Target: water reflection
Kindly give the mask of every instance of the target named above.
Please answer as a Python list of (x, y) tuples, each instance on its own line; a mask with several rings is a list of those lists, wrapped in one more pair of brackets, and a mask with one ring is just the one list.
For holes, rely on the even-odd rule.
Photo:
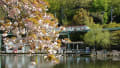
[(109, 57), (111, 58), (105, 57), (107, 58), (103, 57), (105, 58), (93, 57), (86, 57), (72, 56), (73, 55), (69, 56), (60, 56), (58, 57), (60, 61), (60, 63), (58, 64), (53, 64), (48, 62), (43, 59), (43, 55), (3, 55), (1, 56), (0, 57), (0, 65), (1, 65), (0, 67), (3, 68), (118, 68), (120, 67), (119, 63), (120, 65), (120, 59), (119, 59), (120, 57), (111, 57), (113, 58)]
[[(46, 60), (44, 60), (42, 55), (31, 55), (33, 56), (27, 55), (3, 55), (5, 56), (1, 56), (2, 61), (1, 59), (2, 63), (0, 64), (2, 65), (1, 68), (50, 68), (54, 65), (53, 64), (46, 62), (44, 61)], [(47, 67), (46, 65), (47, 63)]]

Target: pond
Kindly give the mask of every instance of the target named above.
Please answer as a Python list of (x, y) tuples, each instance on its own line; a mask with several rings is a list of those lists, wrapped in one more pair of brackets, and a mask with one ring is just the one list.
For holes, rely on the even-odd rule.
[(58, 57), (60, 61), (60, 63), (56, 64), (55, 64), (45, 61), (43, 55), (1, 55), (0, 58), (0, 68), (120, 68), (120, 59), (119, 59), (120, 57), (83, 57), (71, 55), (67, 56), (69, 55), (65, 56), (60, 56)]

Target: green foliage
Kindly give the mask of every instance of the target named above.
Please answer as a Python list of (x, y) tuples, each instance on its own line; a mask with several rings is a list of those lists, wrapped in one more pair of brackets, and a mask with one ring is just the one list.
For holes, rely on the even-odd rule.
[(115, 23), (117, 22), (111, 22), (113, 23), (105, 24), (102, 26), (105, 28), (109, 28), (120, 27), (120, 24)]
[(93, 24), (95, 23), (89, 25), (90, 29), (90, 31), (89, 32), (85, 34), (84, 39), (85, 42), (89, 45), (97, 45), (98, 46), (99, 45), (105, 47), (109, 47), (110, 43), (111, 43), (110, 38), (110, 33), (108, 31), (104, 31), (101, 29), (103, 29), (101, 25), (97, 24)]
[[(68, 21), (72, 21), (72, 19), (77, 10), (82, 7), (83, 8), (89, 7), (90, 6), (90, 2), (93, 0), (48, 0), (48, 1), (50, 4), (50, 9), (49, 7), (50, 11), (50, 12), (55, 13), (56, 13), (56, 14), (59, 19), (60, 24), (62, 22), (64, 24), (63, 20), (66, 18), (64, 17), (66, 17)], [(65, 23), (66, 23), (66, 22), (65, 21)], [(70, 24), (70, 23), (69, 22), (69, 24)]]
[[(111, 20), (107, 18), (110, 18), (111, 15), (111, 9), (113, 9), (112, 13), (113, 13), (113, 16), (118, 16), (119, 17), (120, 16), (120, 4), (119, 3), (120, 3), (120, 0), (93, 0), (93, 2), (92, 2), (92, 8), (90, 8), (91, 12), (97, 13), (97, 12), (100, 12), (101, 13), (101, 12), (105, 12), (103, 14), (104, 15), (104, 23), (103, 23), (104, 24), (104, 23), (108, 23), (108, 20)], [(111, 7), (113, 7), (111, 8)], [(101, 15), (101, 14), (100, 15)], [(98, 18), (98, 17), (97, 17)]]
[(110, 5), (108, 0), (93, 0), (93, 5), (92, 3), (93, 8), (90, 9), (94, 9), (93, 12), (105, 12), (103, 13), (104, 17), (104, 23), (103, 24), (108, 22), (108, 18), (109, 8)]
[(93, 21), (92, 17), (89, 16), (89, 11), (88, 13), (85, 9), (81, 8), (82, 9), (79, 9), (76, 13), (73, 18), (73, 22), (75, 22), (72, 24), (77, 25), (86, 25), (90, 23), (92, 18)]
[(104, 10), (107, 11), (109, 7), (108, 4), (109, 6), (109, 0), (103, 0), (104, 2)]
[(111, 39), (113, 43), (111, 44), (114, 45), (120, 45), (120, 30), (118, 31), (113, 31), (111, 34)]
[(96, 9), (97, 5), (97, 0), (93, 0), (92, 6), (93, 5)]
[(113, 8), (113, 13), (118, 16), (120, 15), (120, 0), (109, 0), (111, 1), (111, 5)]
[(64, 17), (66, 18), (61, 21), (65, 23), (63, 23), (64, 26), (68, 26), (71, 22), (66, 19), (68, 18)]
[(86, 23), (84, 22), (86, 17), (88, 17), (88, 15), (89, 15), (87, 11), (82, 8), (83, 9), (79, 9), (76, 13), (76, 15), (74, 15), (73, 20), (75, 23), (75, 24), (80, 25), (84, 25)]
[(104, 20), (103, 24), (107, 23), (108, 21), (108, 13), (106, 11), (104, 14)]
[(102, 35), (99, 36), (103, 38), (97, 40), (101, 40), (100, 46), (101, 45), (104, 47), (108, 47), (111, 43), (110, 36), (111, 36), (109, 32), (107, 31), (103, 31)]
[[(96, 37), (100, 34), (98, 33), (102, 31), (101, 27), (97, 24), (90, 24), (89, 27), (90, 27), (90, 31), (89, 32), (85, 34), (85, 39), (84, 37), (85, 42), (91, 45), (95, 45), (95, 41), (100, 37)], [(99, 26), (99, 30), (98, 28)], [(99, 40), (98, 41), (99, 43)]]
[(96, 11), (107, 11), (109, 6), (109, 1), (107, 0), (93, 0), (92, 7), (95, 8)]
[[(110, 37), (111, 35), (111, 45), (119, 45), (120, 43), (119, 39), (120, 41), (120, 30), (116, 30), (118, 31), (112, 31)], [(111, 28), (120, 27), (120, 24), (115, 23), (117, 22), (111, 22), (113, 23), (103, 25), (104, 28)]]
[[(63, 21), (65, 18), (66, 16), (67, 20), (67, 21), (72, 21), (73, 17), (74, 15), (75, 17), (76, 11), (77, 11), (81, 8), (87, 9), (92, 16), (96, 19), (98, 19), (96, 22), (101, 24), (102, 21), (102, 24), (108, 23), (110, 19), (109, 19), (111, 15), (111, 7), (113, 7), (113, 16), (115, 16), (119, 17), (120, 13), (120, 0), (47, 0), (50, 4), (50, 12), (53, 12), (51, 13), (56, 14), (57, 18), (58, 18), (60, 23), (63, 22), (61, 23), (66, 23), (66, 20), (65, 22)], [(68, 25), (71, 24), (70, 22), (69, 23)], [(105, 12), (102, 14), (100, 13)]]

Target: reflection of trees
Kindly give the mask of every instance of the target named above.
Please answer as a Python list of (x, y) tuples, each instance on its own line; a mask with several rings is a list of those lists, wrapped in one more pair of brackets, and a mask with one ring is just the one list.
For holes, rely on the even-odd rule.
[(1, 67), (5, 68), (7, 66), (5, 64), (7, 63), (5, 63), (6, 59), (5, 60), (6, 56), (0, 56)]
[[(63, 59), (60, 64), (58, 64), (54, 66), (54, 64), (52, 65), (49, 63), (45, 62), (45, 61), (42, 56), (35, 55), (29, 56), (20, 55), (18, 56), (19, 55), (15, 56), (11, 55), (12, 56), (4, 56), (0, 57), (1, 58), (1, 62), (2, 68), (10, 68), (10, 66), (13, 68), (18, 68), (18, 66), (21, 66), (21, 68), (29, 68), (31, 66), (37, 68), (47, 68), (45, 67), (50, 68), (69, 68), (67, 67), (74, 68), (119, 68), (119, 66), (120, 62), (118, 60), (117, 62), (107, 59), (106, 61), (103, 57), (103, 60), (100, 60), (94, 57), (93, 58), (87, 57), (83, 57), (68, 55), (70, 56), (63, 56), (59, 58), (62, 59)], [(31, 65), (31, 61), (35, 61), (36, 63), (36, 65)], [(94, 59), (96, 60), (93, 60)]]
[[(20, 68), (29, 68), (29, 66), (40, 68), (42, 67), (40, 66), (47, 66), (44, 64), (49, 64), (47, 65), (48, 67), (53, 65), (50, 64), (52, 63), (48, 63), (44, 60), (43, 56), (34, 55), (30, 56), (31, 55), (24, 55), (26, 56), (22, 55), (15, 55), (17, 56), (12, 55), (10, 56), (2, 56), (1, 60), (2, 58), (1, 63), (2, 61), (1, 65), (2, 63), (2, 68), (10, 68), (10, 67), (14, 68), (18, 68), (20, 65)], [(34, 63), (33, 64), (33, 62), (34, 62)], [(37, 64), (34, 64), (35, 63)]]

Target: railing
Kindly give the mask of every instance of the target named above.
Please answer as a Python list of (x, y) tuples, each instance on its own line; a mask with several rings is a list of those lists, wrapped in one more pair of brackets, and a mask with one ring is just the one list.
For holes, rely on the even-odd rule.
[[(72, 32), (76, 32), (74, 31), (81, 32), (79, 31), (83, 32), (86, 32), (90, 30), (91, 29), (87, 26), (74, 26), (76, 27), (72, 26), (74, 27), (65, 27), (65, 30), (62, 31), (61, 34), (63, 33)], [(115, 27), (113, 28), (103, 28), (103, 30), (107, 30), (111, 31), (120, 30), (120, 27)]]
[(105, 28), (102, 30), (108, 30), (112, 31), (116, 30), (120, 30), (120, 27), (116, 27), (112, 28)]

